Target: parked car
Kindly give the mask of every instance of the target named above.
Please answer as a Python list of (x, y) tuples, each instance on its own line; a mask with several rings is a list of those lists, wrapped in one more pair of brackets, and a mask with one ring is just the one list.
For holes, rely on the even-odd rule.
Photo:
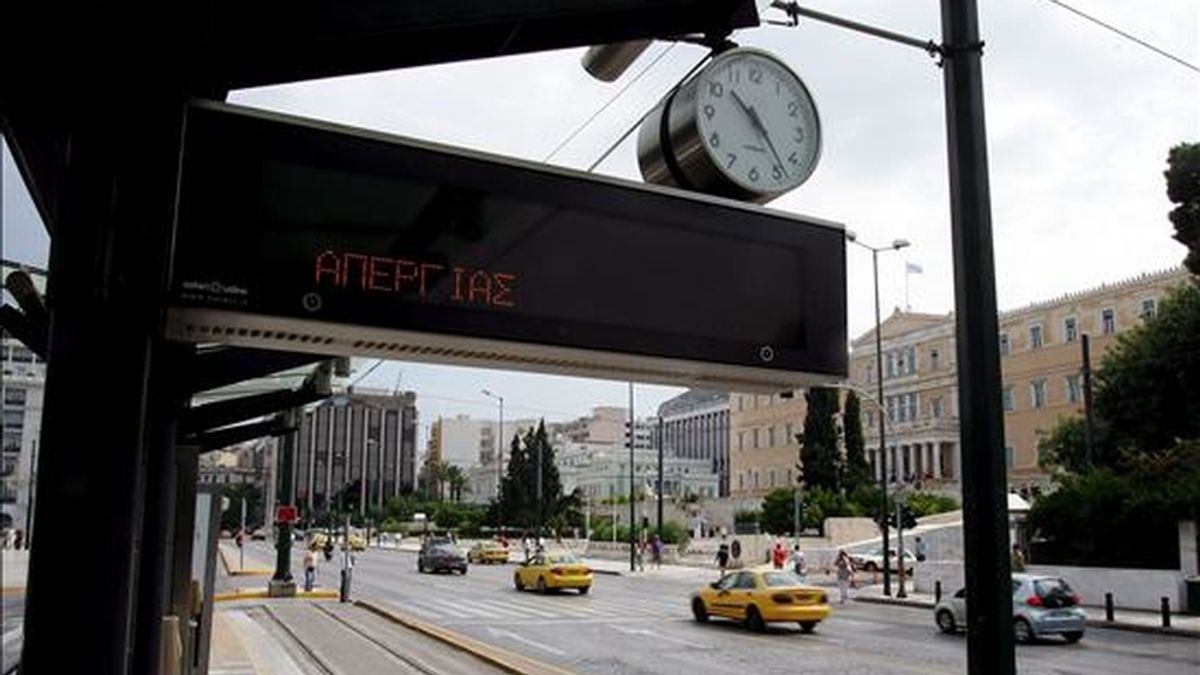
[(250, 536), (251, 540), (257, 540), (261, 541), (267, 539), (267, 530), (264, 528), (259, 528), (252, 531)]
[[(870, 572), (880, 571), (884, 569), (883, 548), (878, 548), (868, 553), (851, 554), (851, 561), (855, 569)], [(918, 562), (916, 557), (911, 551), (904, 549), (904, 568), (911, 571)], [(888, 568), (893, 571), (898, 571), (895, 549), (889, 549), (888, 562)]]
[(822, 589), (808, 585), (791, 571), (768, 569), (732, 572), (698, 591), (691, 597), (693, 617), (698, 622), (707, 622), (710, 616), (721, 617), (739, 621), (752, 630), (763, 631), (767, 623), (784, 622), (796, 622), (804, 633), (812, 632), (817, 624), (831, 614), (827, 593)]
[[(1080, 598), (1062, 578), (1042, 575), (1014, 574), (1012, 578), (1014, 627), (1014, 638), (1021, 643), (1030, 643), (1049, 635), (1061, 635), (1068, 643), (1075, 643), (1084, 636), (1086, 615), (1080, 607)], [(938, 603), (934, 610), (936, 623), (942, 632), (953, 633), (966, 627), (966, 592), (964, 587)]]
[(468, 565), (467, 561), (453, 544), (445, 543), (426, 543), (420, 550), (418, 557), (418, 571), (422, 573), (443, 571), (452, 572), (456, 571), (464, 575), (467, 573)]

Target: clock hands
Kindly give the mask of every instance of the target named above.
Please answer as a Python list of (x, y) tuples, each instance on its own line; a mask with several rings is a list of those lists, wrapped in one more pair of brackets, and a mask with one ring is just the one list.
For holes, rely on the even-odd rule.
[(732, 89), (729, 91), (735, 101), (749, 118), (756, 129), (766, 142), (768, 147), (786, 178), (788, 174), (786, 167), (771, 140), (768, 132), (760, 117), (752, 106), (748, 106), (738, 94), (736, 90)]

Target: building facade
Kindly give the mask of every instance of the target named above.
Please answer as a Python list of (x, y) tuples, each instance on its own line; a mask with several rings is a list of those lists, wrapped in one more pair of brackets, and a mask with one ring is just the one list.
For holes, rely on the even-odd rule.
[(718, 476), (718, 496), (724, 497), (730, 495), (730, 398), (728, 393), (703, 390), (690, 390), (661, 404), (658, 410), (660, 429), (660, 440), (666, 454), (683, 459), (695, 459), (708, 461), (711, 471)]
[(2, 526), (23, 530), (28, 536), (32, 527), (31, 504), (36, 505), (35, 488), (37, 448), (41, 429), (42, 405), (46, 374), (46, 363), (17, 340), (0, 331), (0, 367), (3, 375), (0, 379), (0, 404), (2, 408), (3, 425), (0, 452), (0, 516)]
[(411, 392), (393, 394), (356, 390), (329, 399), (304, 411), (298, 429), (295, 481), (295, 493), (299, 504), (304, 505), (309, 513), (320, 513), (338, 508), (337, 495), (355, 500), (361, 513), (370, 507), (380, 507), (390, 498), (415, 489), (416, 475), (416, 395)]
[(774, 489), (794, 487), (800, 447), (795, 435), (802, 432), (806, 410), (804, 391), (795, 391), (784, 394), (760, 394), (732, 393), (729, 398), (730, 458), (730, 495), (737, 497), (749, 497), (762, 496)]
[[(631, 477), (629, 448), (614, 444), (570, 443), (556, 450), (555, 459), (565, 495), (579, 489), (588, 501), (594, 504), (620, 497), (629, 497), (632, 477), (634, 493), (640, 498), (651, 499), (657, 495), (658, 471), (658, 451), (650, 448), (635, 448), (633, 452), (633, 469)], [(663, 453), (663, 495), (668, 498), (683, 499), (690, 495), (711, 498), (718, 496), (719, 479), (708, 460), (697, 458), (682, 458)]]
[[(1152, 317), (1169, 289), (1186, 281), (1189, 275), (1181, 268), (1174, 268), (1063, 296), (1001, 313), (998, 319), (1005, 435), (1005, 455), (1009, 484), (1015, 490), (1028, 493), (1048, 486), (1049, 478), (1038, 465), (1038, 434), (1052, 430), (1060, 417), (1083, 415), (1082, 335), (1089, 335), (1092, 368), (1096, 369), (1104, 354), (1116, 344), (1118, 335)], [(881, 332), (884, 360), (884, 399), (881, 405), (887, 412), (887, 477), (958, 492), (962, 461), (959, 443), (958, 395), (953, 316), (896, 312), (883, 323)], [(874, 331), (869, 331), (852, 343), (851, 382), (876, 397)], [(879, 477), (877, 407), (864, 400), (863, 421), (869, 462)]]

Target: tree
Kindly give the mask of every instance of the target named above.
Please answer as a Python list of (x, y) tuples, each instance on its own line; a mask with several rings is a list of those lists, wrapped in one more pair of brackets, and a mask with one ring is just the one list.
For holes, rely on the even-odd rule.
[(528, 453), (522, 446), (519, 434), (514, 434), (510, 447), (506, 473), (501, 483), (500, 496), (496, 506), (496, 518), (504, 520), (497, 524), (528, 524), (531, 520), (533, 501), (530, 497), (529, 487), (535, 479)]
[(1190, 249), (1183, 264), (1194, 274), (1200, 276), (1200, 143), (1183, 143), (1170, 150), (1168, 157), (1168, 169), (1163, 173), (1166, 179), (1168, 199), (1179, 206), (1171, 211), (1169, 217), (1176, 230), (1174, 238)]
[(1155, 316), (1118, 337), (1118, 345), (1106, 353), (1096, 374), (1095, 412), (1109, 423), (1115, 446), (1153, 453), (1172, 448), (1182, 439), (1200, 439), (1200, 284), (1188, 283), (1173, 289), (1159, 305)]
[(449, 492), (450, 499), (455, 502), (461, 502), (463, 494), (467, 489), (469, 481), (465, 472), (458, 465), (446, 465), (444, 472), (444, 476)]
[(530, 503), (534, 505), (534, 519), (536, 523), (537, 491), (537, 463), (540, 456), (542, 475), (542, 500), (541, 500), (543, 523), (558, 522), (563, 500), (561, 479), (555, 461), (555, 452), (549, 441), (545, 428), (544, 420), (541, 420), (536, 430), (532, 429), (526, 434), (526, 444), (528, 455), (533, 466), (533, 475), (529, 487)]
[(834, 417), (838, 410), (838, 395), (835, 389), (816, 387), (806, 393), (807, 410), (804, 425), (804, 441), (801, 451), (806, 486), (824, 488), (831, 491), (840, 491), (840, 459), (838, 449), (838, 438)]
[(221, 515), (221, 529), (235, 532), (241, 527), (241, 509), (242, 499), (245, 498), (247, 506), (246, 525), (248, 531), (252, 531), (263, 524), (262, 500), (261, 487), (251, 483), (230, 483), (223, 486), (222, 496), (229, 498), (229, 507)]
[[(1084, 473), (1087, 469), (1086, 458), (1085, 421), (1081, 416), (1059, 416), (1054, 427), (1048, 431), (1038, 429), (1038, 464), (1044, 470), (1050, 472), (1060, 471), (1072, 473)], [(1092, 467), (1111, 466), (1117, 457), (1110, 435), (1108, 424), (1101, 419), (1094, 417)]]
[(866, 459), (864, 435), (862, 425), (861, 403), (856, 393), (852, 391), (846, 397), (843, 418), (845, 453), (845, 468), (843, 484), (847, 491), (852, 491), (861, 486), (866, 485), (872, 482), (870, 466)]
[(778, 488), (770, 492), (764, 497), (761, 508), (760, 522), (763, 531), (775, 534), (789, 533), (793, 530), (794, 518), (794, 502), (795, 488)]

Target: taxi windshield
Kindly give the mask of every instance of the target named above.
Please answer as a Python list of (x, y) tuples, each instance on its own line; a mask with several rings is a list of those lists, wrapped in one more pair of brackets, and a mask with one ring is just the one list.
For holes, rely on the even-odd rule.
[(805, 584), (798, 576), (790, 572), (768, 572), (763, 574), (763, 578), (766, 586), (774, 588), (781, 587), (800, 586)]

